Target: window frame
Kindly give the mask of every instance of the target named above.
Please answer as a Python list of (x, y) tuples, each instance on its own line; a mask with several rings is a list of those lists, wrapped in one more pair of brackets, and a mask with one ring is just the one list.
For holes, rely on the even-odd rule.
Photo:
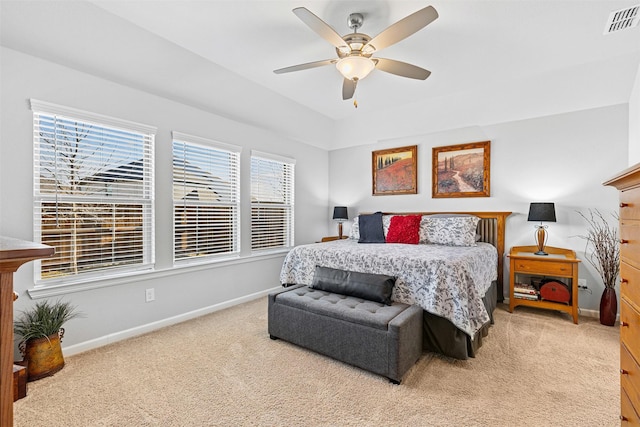
[[(34, 217), (33, 226), (34, 240), (40, 243), (47, 243), (43, 238), (43, 204), (56, 203), (55, 212), (61, 203), (81, 202), (94, 205), (105, 204), (114, 206), (128, 205), (140, 205), (141, 230), (138, 234), (141, 248), (133, 251), (134, 257), (141, 260), (135, 262), (95, 268), (56, 277), (42, 278), (42, 268), (47, 259), (35, 260), (33, 273), (35, 289), (68, 287), (74, 285), (124, 277), (150, 271), (155, 268), (155, 172), (154, 168), (156, 127), (42, 101), (31, 99), (30, 104), (33, 115), (32, 127), (33, 133), (33, 211)], [(42, 116), (63, 119), (96, 126), (107, 131), (111, 134), (121, 132), (140, 137), (141, 160), (139, 173), (142, 178), (141, 184), (131, 188), (135, 195), (120, 194), (110, 199), (109, 192), (105, 192), (108, 196), (95, 191), (85, 194), (62, 194), (56, 189), (54, 193), (42, 191), (40, 173), (41, 169), (46, 167), (42, 155), (40, 127)], [(126, 163), (106, 163), (102, 172), (107, 172), (122, 166), (132, 164), (136, 159)], [(130, 149), (122, 142), (125, 154), (133, 154), (135, 150)], [(112, 254), (121, 256), (121, 252), (111, 250)], [(92, 266), (94, 261), (87, 261), (87, 265)], [(95, 232), (89, 236), (98, 236)], [(98, 207), (92, 214), (99, 211)], [(95, 261), (97, 267), (99, 261)]]
[(172, 191), (172, 223), (173, 227), (172, 238), (172, 258), (174, 266), (214, 262), (231, 258), (236, 258), (240, 256), (241, 248), (241, 199), (240, 184), (241, 176), (240, 172), (242, 147), (180, 132), (172, 131), (172, 185), (176, 186), (174, 166), (175, 159), (174, 154), (174, 143), (190, 144), (193, 148), (198, 147), (202, 149), (228, 153), (233, 162), (228, 173), (232, 175), (229, 187), (230, 192), (229, 201), (213, 203), (191, 202), (192, 206), (215, 207), (231, 207), (234, 212), (232, 224), (231, 251), (225, 252), (182, 257), (176, 258), (176, 232), (178, 225), (176, 219), (176, 209), (181, 202), (186, 209), (187, 203), (186, 198), (180, 199), (175, 199), (175, 191)]
[[(291, 158), (255, 150), (252, 150), (250, 164), (251, 202), (250, 245), (252, 254), (257, 254), (276, 251), (289, 251), (295, 244), (295, 168), (296, 160)], [(282, 189), (284, 194), (282, 203), (274, 202), (254, 201), (254, 159), (259, 159), (262, 161), (275, 163), (283, 166), (286, 181)], [(254, 237), (255, 232), (254, 213), (254, 208), (265, 208), (263, 207), (284, 209), (287, 213), (284, 219), (285, 225), (282, 230), (284, 237), (284, 244), (264, 247), (257, 247)]]

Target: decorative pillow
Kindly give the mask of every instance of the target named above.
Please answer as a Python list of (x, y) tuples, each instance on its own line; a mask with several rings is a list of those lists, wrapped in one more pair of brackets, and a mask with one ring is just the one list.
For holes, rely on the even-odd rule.
[(391, 219), (396, 215), (384, 215), (384, 213), (382, 217), (383, 227), (383, 231), (386, 241), (386, 236), (387, 236), (391, 221)]
[(351, 224), (351, 229), (348, 238), (350, 239), (359, 240), (360, 235), (359, 234), (359, 216), (356, 216)]
[[(350, 232), (348, 238), (351, 239), (359, 240), (360, 236), (359, 231), (359, 218), (360, 217), (356, 216), (351, 224)], [(383, 232), (386, 238), (390, 224), (391, 218), (395, 215), (383, 215), (382, 219), (383, 221)]]
[[(440, 214), (433, 214), (423, 215), (420, 227), (419, 236), (419, 244), (428, 244), (429, 242), (427, 236), (427, 224), (428, 218), (440, 218), (463, 217), (473, 217), (473, 215), (468, 214), (446, 213), (442, 213)], [(479, 241), (479, 235), (476, 234), (476, 241)]]
[(334, 269), (326, 267), (316, 266), (315, 272), (311, 288), (322, 290), (329, 292), (347, 295), (371, 301), (379, 302), (388, 305), (392, 305), (391, 297), (396, 277), (379, 274), (364, 273)]
[(378, 212), (368, 215), (359, 215), (359, 233), (360, 237), (357, 243), (385, 243), (384, 230), (383, 231), (382, 212)]
[(420, 238), (421, 243), (455, 246), (476, 246), (476, 229), (480, 218), (473, 216), (453, 216), (445, 217), (423, 216), (421, 223)]
[(390, 225), (386, 238), (386, 243), (394, 243), (419, 244), (419, 231), (422, 218), (420, 215), (396, 215), (391, 218)]

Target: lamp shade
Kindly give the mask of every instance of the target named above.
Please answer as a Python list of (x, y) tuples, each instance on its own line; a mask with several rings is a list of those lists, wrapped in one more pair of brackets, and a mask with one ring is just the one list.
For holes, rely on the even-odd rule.
[(353, 80), (355, 79), (360, 80), (364, 78), (375, 68), (375, 64), (371, 59), (360, 56), (348, 56), (341, 59), (336, 63), (336, 67), (339, 71), (346, 79)]
[(556, 219), (554, 203), (530, 203), (528, 218), (528, 221), (555, 222), (556, 222)]
[(333, 220), (344, 221), (348, 220), (348, 216), (347, 207), (341, 206), (336, 206), (335, 208), (334, 206), (333, 216)]

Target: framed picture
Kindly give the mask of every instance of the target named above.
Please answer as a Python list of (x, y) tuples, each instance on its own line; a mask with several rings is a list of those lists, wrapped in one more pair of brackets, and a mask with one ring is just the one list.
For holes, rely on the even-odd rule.
[(432, 198), (481, 197), (490, 197), (490, 141), (479, 142), (432, 148)]
[(374, 151), (372, 153), (372, 191), (373, 195), (417, 194), (417, 145)]

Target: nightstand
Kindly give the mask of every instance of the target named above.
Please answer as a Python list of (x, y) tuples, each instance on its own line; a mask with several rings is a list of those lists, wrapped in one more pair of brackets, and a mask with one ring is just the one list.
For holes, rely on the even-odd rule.
[(343, 235), (341, 239), (339, 236), (333, 236), (323, 237), (321, 240), (321, 242), (325, 242), (337, 240), (343, 239), (347, 239), (349, 237)]
[[(538, 250), (537, 246), (514, 246), (508, 256), (510, 258), (509, 311), (512, 312), (516, 306), (528, 306), (565, 312), (571, 315), (574, 323), (578, 324), (578, 266), (581, 261), (577, 258), (573, 250), (545, 246), (545, 251), (550, 255), (544, 256), (533, 254)], [(568, 286), (571, 298), (567, 304), (553, 301), (545, 300), (540, 297), (539, 289), (535, 284), (544, 279), (557, 279)], [(514, 295), (515, 284), (534, 285), (531, 296), (520, 294), (520, 298)]]

